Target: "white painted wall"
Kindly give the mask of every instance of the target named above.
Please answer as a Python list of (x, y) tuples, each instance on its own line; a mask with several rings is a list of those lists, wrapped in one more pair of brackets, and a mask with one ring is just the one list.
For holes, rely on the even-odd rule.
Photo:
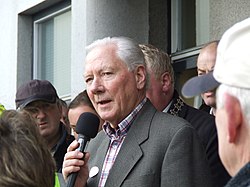
[(0, 92), (0, 102), (7, 108), (11, 108), (15, 105), (13, 105), (14, 93), (16, 82), (16, 46), (16, 41), (17, 19), (16, 14), (17, 8), (17, 4), (13, 3), (13, 1), (4, 1), (6, 2), (1, 2), (0, 11), (0, 27), (1, 31), (0, 38), (0, 63), (1, 71), (0, 75), (1, 75), (0, 83), (1, 87)]
[(0, 76), (1, 74), (0, 85), (1, 85), (0, 92), (0, 102), (8, 109), (14, 109), (15, 107), (14, 99), (15, 99), (16, 85), (16, 81), (17, 51), (17, 23), (18, 13), (35, 5), (43, 1), (44, 0), (0, 0), (0, 30), (1, 28), (0, 37), (0, 63), (1, 71)]

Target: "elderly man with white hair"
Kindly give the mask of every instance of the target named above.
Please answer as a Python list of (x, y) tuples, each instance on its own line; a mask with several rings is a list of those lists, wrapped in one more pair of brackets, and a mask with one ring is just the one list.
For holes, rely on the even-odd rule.
[(217, 112), (216, 119), (219, 141), (219, 153), (223, 163), (230, 175), (235, 177), (226, 186), (250, 186), (250, 115), (250, 17), (242, 22), (238, 23), (228, 30), (223, 36), (217, 52), (217, 60), (214, 71), (214, 76), (217, 81), (221, 83), (217, 92)]

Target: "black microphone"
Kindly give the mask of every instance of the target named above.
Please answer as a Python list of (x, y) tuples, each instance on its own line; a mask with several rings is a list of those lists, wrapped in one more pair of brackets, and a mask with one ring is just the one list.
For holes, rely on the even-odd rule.
[[(76, 125), (76, 132), (78, 135), (78, 143), (80, 144), (77, 150), (84, 153), (85, 148), (89, 140), (97, 135), (98, 131), (99, 123), (100, 121), (98, 117), (94, 114), (89, 112), (84, 112), (86, 113), (82, 113), (79, 118)], [(75, 181), (78, 174), (78, 172), (74, 172), (69, 175), (67, 183), (67, 187), (74, 187)]]

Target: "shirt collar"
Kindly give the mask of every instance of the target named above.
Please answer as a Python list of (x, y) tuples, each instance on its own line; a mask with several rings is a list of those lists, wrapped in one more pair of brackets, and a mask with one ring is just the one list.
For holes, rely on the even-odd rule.
[(110, 123), (106, 122), (104, 123), (103, 128), (104, 132), (107, 134), (110, 139), (119, 139), (126, 135), (132, 123), (139, 112), (145, 103), (146, 103), (147, 99), (145, 97), (130, 114), (118, 124), (118, 129), (116, 129), (116, 130), (111, 127)]

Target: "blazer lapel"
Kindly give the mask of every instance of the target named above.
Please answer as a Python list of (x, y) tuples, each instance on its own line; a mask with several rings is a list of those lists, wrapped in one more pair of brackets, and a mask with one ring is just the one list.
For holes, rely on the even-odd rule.
[(107, 135), (103, 133), (102, 139), (103, 139), (101, 144), (99, 146), (95, 156), (94, 157), (93, 161), (90, 163), (94, 163), (91, 165), (89, 165), (90, 171), (94, 166), (98, 167), (99, 171), (97, 176), (95, 177), (87, 179), (89, 180), (88, 183), (91, 183), (91, 186), (98, 186), (103, 165), (107, 150), (108, 150), (110, 140), (109, 139)]
[[(131, 140), (126, 142), (124, 141), (121, 149), (119, 153), (111, 170), (110, 171), (109, 176), (106, 182), (105, 186), (117, 186), (115, 187), (121, 186), (122, 183), (125, 179), (131, 170), (141, 157), (142, 156), (142, 152), (139, 146), (136, 142), (136, 140), (134, 136), (130, 136)], [(133, 145), (132, 143), (133, 141)]]
[(143, 155), (143, 153), (140, 146), (143, 142), (147, 140), (149, 132), (150, 122), (153, 115), (156, 111), (156, 109), (152, 107), (152, 104), (148, 101), (147, 101), (135, 120), (132, 124), (128, 133), (125, 139), (114, 164), (111, 170), (110, 171), (109, 176), (106, 182), (105, 186), (117, 186), (115, 187), (121, 186), (123, 182), (136, 164), (140, 159)]

